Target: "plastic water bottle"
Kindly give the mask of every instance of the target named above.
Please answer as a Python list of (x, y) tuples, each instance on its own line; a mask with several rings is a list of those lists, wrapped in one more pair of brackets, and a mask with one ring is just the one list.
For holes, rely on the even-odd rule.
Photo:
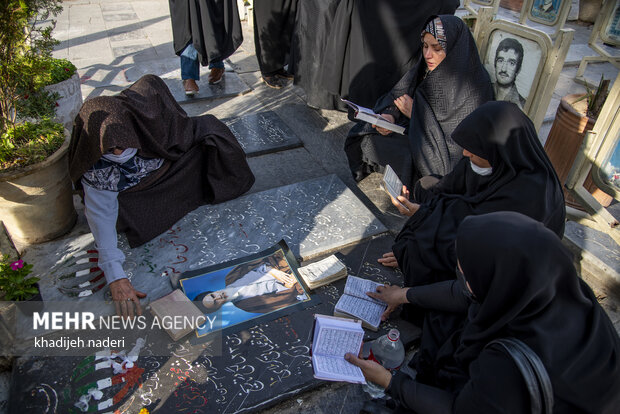
[[(400, 339), (400, 332), (396, 329), (392, 329), (386, 334), (371, 343), (370, 354), (368, 359), (373, 360), (379, 363), (385, 368), (391, 370), (395, 370), (399, 369), (403, 362), (405, 355), (404, 345)], [(367, 382), (362, 388), (374, 399), (384, 397), (384, 389), (380, 386), (371, 382)]]

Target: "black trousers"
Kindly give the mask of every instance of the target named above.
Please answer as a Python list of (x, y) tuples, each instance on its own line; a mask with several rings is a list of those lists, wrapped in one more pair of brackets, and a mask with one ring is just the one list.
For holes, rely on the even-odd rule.
[(298, 0), (255, 0), (253, 14), (254, 22), (254, 35), (256, 54), (261, 73), (266, 76), (270, 76), (283, 68), (290, 53), (292, 35), (294, 30), (297, 7)]

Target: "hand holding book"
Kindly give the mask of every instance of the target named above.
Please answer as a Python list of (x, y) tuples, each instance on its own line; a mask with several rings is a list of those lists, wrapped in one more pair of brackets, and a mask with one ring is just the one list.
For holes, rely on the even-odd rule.
[(344, 359), (350, 363), (360, 368), (366, 380), (367, 381), (378, 385), (386, 389), (389, 385), (392, 378), (391, 372), (375, 361), (369, 360), (365, 360), (351, 353), (346, 353)]
[(401, 304), (405, 304), (408, 303), (407, 296), (407, 292), (410, 288), (406, 287), (402, 288), (398, 286), (387, 285), (376, 286), (376, 292), (367, 292), (367, 296), (381, 301), (387, 303), (387, 309), (383, 313), (381, 317), (381, 321), (386, 321), (391, 313)]
[[(372, 127), (376, 129), (378, 133), (379, 133), (384, 136), (391, 134), (393, 131), (389, 130), (389, 129), (378, 126), (376, 124), (372, 124)], [(380, 116), (390, 123), (395, 123), (395, 118), (390, 114), (380, 114)]]
[(392, 204), (398, 209), (401, 214), (409, 217), (414, 215), (420, 208), (420, 204), (411, 202), (409, 199), (410, 195), (409, 191), (406, 186), (402, 185), (402, 193), (395, 198), (391, 193), (390, 195)]

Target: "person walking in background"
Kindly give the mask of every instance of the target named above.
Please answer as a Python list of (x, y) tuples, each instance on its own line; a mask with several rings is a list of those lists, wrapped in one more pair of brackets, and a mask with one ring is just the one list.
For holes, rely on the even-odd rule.
[(254, 22), (254, 37), (256, 53), (263, 81), (270, 87), (279, 89), (285, 86), (293, 79), (293, 75), (283, 68), (287, 63), (287, 59), (290, 53), (291, 43), (295, 22), (297, 7), (297, 0), (260, 0), (255, 2), (253, 14)]
[(199, 88), (196, 82), (200, 79), (200, 65), (210, 67), (209, 84), (215, 84), (220, 83), (224, 75), (224, 60), (234, 53), (243, 41), (240, 19), (236, 0), (169, 0), (170, 13), (173, 32), (173, 44), (175, 52), (181, 59), (181, 75), (186, 95), (193, 95), (199, 92)]

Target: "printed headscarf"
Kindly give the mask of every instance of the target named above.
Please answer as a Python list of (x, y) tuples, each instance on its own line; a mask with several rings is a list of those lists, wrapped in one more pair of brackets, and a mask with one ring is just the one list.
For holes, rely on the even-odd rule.
[(434, 37), (435, 37), (446, 53), (447, 51), (447, 39), (443, 25), (442, 21), (439, 17), (435, 17), (435, 18), (429, 21), (424, 29), (421, 34), (421, 39), (423, 43), (425, 33), (430, 33)]

